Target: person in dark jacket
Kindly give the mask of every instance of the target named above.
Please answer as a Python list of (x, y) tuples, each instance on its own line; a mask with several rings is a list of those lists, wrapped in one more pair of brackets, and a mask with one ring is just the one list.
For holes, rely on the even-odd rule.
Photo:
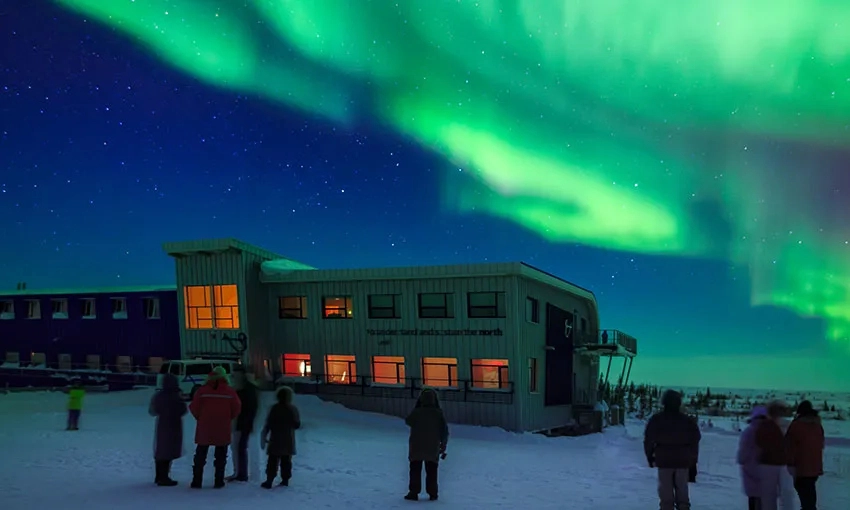
[(197, 421), (195, 436), (196, 448), (194, 458), (192, 488), (200, 489), (202, 485), (204, 468), (210, 447), (214, 447), (214, 488), (221, 488), (225, 486), (225, 473), (228, 449), (232, 439), (232, 422), (241, 412), (241, 403), (238, 396), (228, 383), (226, 371), (219, 365), (208, 375), (206, 384), (196, 391), (188, 408)]
[(825, 436), (820, 417), (810, 401), (806, 400), (800, 403), (797, 409), (795, 417), (788, 428), (785, 437), (785, 441), (788, 457), (788, 469), (794, 480), (794, 487), (798, 495), (802, 510), (817, 510), (817, 495), (816, 484), (818, 479), (823, 473), (823, 452), (825, 445)]
[(679, 392), (667, 389), (660, 400), (664, 410), (653, 415), (645, 427), (644, 448), (649, 467), (658, 469), (658, 492), (660, 503), (660, 510), (690, 510), (688, 482), (690, 468), (697, 463), (698, 459), (701, 434), (698, 425), (687, 415), (681, 412), (682, 396)]
[(755, 440), (758, 451), (758, 464), (761, 492), (761, 509), (766, 510), (776, 510), (778, 506), (778, 501), (780, 494), (780, 486), (781, 474), (787, 463), (787, 457), (785, 449), (784, 438), (780, 423), (786, 410), (785, 404), (774, 400), (767, 405), (767, 419), (761, 421), (755, 431)]
[(254, 381), (253, 374), (248, 371), (235, 373), (236, 377), (235, 384), (237, 388), (237, 394), (241, 403), (241, 412), (234, 422), (233, 442), (231, 446), (235, 473), (226, 480), (244, 482), (248, 481), (248, 447), (250, 436), (253, 432), (255, 421), (259, 406), (259, 389)]
[(271, 489), (280, 468), (281, 481), (280, 486), (288, 486), (292, 475), (292, 458), (296, 453), (295, 430), (299, 429), (301, 424), (299, 411), (293, 402), (294, 393), (291, 388), (284, 386), (277, 391), (277, 403), (269, 410), (264, 427), (261, 434), (261, 445), (267, 453), (266, 481), (261, 484), (262, 488)]
[(425, 489), (432, 501), (438, 500), (438, 467), (440, 458), (445, 458), (449, 432), (447, 422), (440, 407), (437, 394), (433, 389), (427, 388), (422, 390), (414, 408), (405, 421), (410, 428), (409, 445), (409, 490), (404, 499), (414, 501), (418, 499), (422, 486), (422, 468), (424, 463), (426, 480)]
[(177, 486), (178, 482), (170, 478), (170, 470), (172, 462), (183, 455), (183, 425), (182, 418), (187, 412), (187, 407), (181, 395), (177, 378), (171, 374), (163, 374), (162, 388), (153, 395), (149, 407), (149, 415), (156, 417), (154, 448), (155, 472), (155, 483), (159, 486)]

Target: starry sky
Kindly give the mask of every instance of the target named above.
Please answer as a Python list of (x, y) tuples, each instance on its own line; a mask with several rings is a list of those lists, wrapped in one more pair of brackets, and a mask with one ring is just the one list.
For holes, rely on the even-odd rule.
[(850, 155), (850, 24), (850, 4), (825, 0), (698, 0), (671, 7), (668, 0), (467, 1), (347, 2), (184, 0), (0, 0), (0, 286), (26, 280), (31, 288), (173, 283), (173, 262), (160, 251), (164, 241), (233, 236), (317, 267), (338, 268), (522, 260), (595, 291), (604, 327), (624, 330), (639, 339), (641, 352), (632, 371), (634, 379), (665, 385), (840, 390), (850, 386)]

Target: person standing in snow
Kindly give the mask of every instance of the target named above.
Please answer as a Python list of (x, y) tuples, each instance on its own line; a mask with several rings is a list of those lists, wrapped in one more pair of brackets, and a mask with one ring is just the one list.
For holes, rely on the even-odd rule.
[(149, 407), (149, 415), (156, 417), (154, 448), (155, 470), (155, 484), (159, 486), (175, 486), (179, 483), (170, 478), (170, 470), (172, 462), (183, 455), (183, 417), (187, 412), (187, 407), (181, 395), (177, 378), (171, 374), (163, 374), (162, 388), (153, 395)]
[(296, 454), (295, 430), (299, 429), (301, 424), (299, 411), (293, 402), (294, 393), (291, 388), (284, 386), (277, 391), (277, 403), (269, 410), (264, 427), (261, 434), (261, 447), (266, 450), (268, 456), (266, 472), (266, 480), (260, 486), (270, 490), (280, 468), (281, 486), (288, 486), (292, 473), (292, 456)]
[(767, 417), (767, 409), (762, 406), (754, 407), (748, 420), (748, 425), (741, 434), (739, 441), (737, 453), (737, 462), (741, 468), (741, 476), (744, 492), (748, 499), (748, 510), (762, 510), (761, 499), (762, 492), (759, 465), (759, 452), (756, 442), (756, 430)]
[(259, 405), (259, 388), (255, 385), (253, 374), (246, 370), (236, 373), (237, 377), (235, 381), (237, 390), (237, 394), (241, 403), (241, 410), (234, 423), (232, 454), (234, 466), (234, 474), (226, 479), (228, 481), (234, 481), (247, 482), (249, 478), (248, 473), (248, 447), (250, 436), (254, 429), (254, 425)]
[(214, 447), (214, 488), (221, 488), (225, 486), (224, 473), (226, 468), (228, 447), (231, 443), (231, 423), (241, 412), (241, 403), (237, 394), (228, 384), (224, 368), (218, 366), (208, 376), (205, 385), (197, 390), (189, 407), (190, 411), (197, 421), (195, 436), (196, 448), (194, 458), (192, 488), (202, 488), (203, 473), (210, 447)]
[(823, 473), (823, 451), (825, 447), (825, 436), (820, 417), (810, 401), (806, 400), (800, 403), (796, 412), (796, 416), (789, 426), (785, 437), (788, 454), (788, 470), (794, 479), (794, 487), (797, 492), (802, 510), (817, 510), (817, 495), (816, 484), (818, 479)]
[(403, 499), (417, 501), (422, 488), (422, 468), (424, 463), (425, 471), (425, 489), (432, 501), (438, 500), (438, 468), (440, 459), (445, 457), (449, 432), (447, 422), (440, 406), (437, 394), (433, 389), (425, 388), (421, 392), (414, 408), (405, 421), (410, 428), (409, 445), (409, 492)]
[(690, 468), (697, 463), (698, 459), (701, 434), (698, 425), (687, 415), (681, 412), (682, 395), (674, 390), (666, 390), (661, 399), (663, 410), (653, 415), (646, 425), (644, 439), (644, 449), (649, 466), (657, 469), (660, 510), (690, 510), (688, 482)]
[(759, 451), (758, 465), (761, 491), (761, 502), (763, 510), (777, 510), (780, 491), (781, 472), (785, 469), (787, 461), (783, 434), (779, 423), (786, 408), (783, 403), (776, 401), (767, 404), (767, 419), (761, 421), (756, 429), (756, 445)]
[[(790, 469), (780, 470), (779, 491), (779, 507), (785, 510), (798, 510), (797, 501), (798, 498), (794, 486), (794, 479), (790, 472), (793, 471)], [(784, 435), (786, 434), (791, 422), (786, 416), (788, 415), (786, 403), (780, 403), (783, 410), (783, 415), (776, 420)], [(788, 449), (786, 444), (786, 454)]]
[(68, 414), (66, 431), (75, 431), (79, 430), (79, 419), (81, 414), (83, 401), (85, 394), (85, 390), (80, 379), (74, 379), (68, 392)]

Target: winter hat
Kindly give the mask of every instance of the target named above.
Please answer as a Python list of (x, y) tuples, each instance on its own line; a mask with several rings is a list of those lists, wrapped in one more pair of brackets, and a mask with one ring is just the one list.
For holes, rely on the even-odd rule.
[(661, 403), (665, 411), (680, 411), (682, 404), (682, 397), (681, 393), (675, 390), (671, 389), (664, 392), (661, 399)]
[(808, 400), (803, 400), (798, 406), (796, 411), (797, 415), (806, 416), (816, 414), (815, 410), (812, 403)]
[(207, 377), (207, 381), (216, 381), (225, 378), (227, 374), (226, 370), (222, 366), (217, 366), (209, 373)]
[(752, 409), (751, 414), (748, 420), (748, 422), (761, 418), (766, 418), (768, 413), (766, 406), (757, 405)]

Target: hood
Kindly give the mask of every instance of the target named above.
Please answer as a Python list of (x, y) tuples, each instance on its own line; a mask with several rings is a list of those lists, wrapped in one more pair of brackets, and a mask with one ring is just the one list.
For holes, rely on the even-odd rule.
[(661, 404), (666, 412), (678, 412), (681, 410), (682, 402), (682, 394), (675, 390), (666, 390), (661, 398)]
[(294, 391), (289, 386), (283, 386), (278, 389), (276, 396), (279, 403), (286, 404), (288, 405), (292, 403), (294, 396)]
[(818, 416), (818, 411), (814, 409), (813, 404), (808, 400), (803, 400), (798, 406), (796, 410), (797, 416), (802, 417), (814, 417)]
[(216, 383), (220, 382), (227, 383), (226, 379), (227, 373), (225, 369), (221, 366), (217, 366), (208, 374), (206, 382), (209, 383)]
[(758, 405), (753, 408), (749, 417), (748, 423), (758, 419), (766, 418), (768, 414), (767, 409), (765, 406)]
[(437, 394), (433, 389), (427, 388), (422, 390), (416, 403), (416, 407), (426, 407), (439, 408), (439, 402)]
[(161, 390), (169, 392), (175, 392), (179, 390), (179, 383), (177, 377), (172, 374), (168, 373), (163, 375)]

